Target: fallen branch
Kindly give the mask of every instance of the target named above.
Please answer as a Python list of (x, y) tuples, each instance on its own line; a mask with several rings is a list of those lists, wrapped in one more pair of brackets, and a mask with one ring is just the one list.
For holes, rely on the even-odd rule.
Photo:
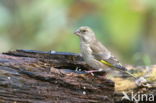
[[(6, 53), (0, 54), (0, 103), (14, 103), (12, 102), (20, 103), (54, 103), (52, 102), (59, 103), (115, 103), (130, 103), (125, 99), (122, 100), (123, 94), (123, 90), (131, 99), (132, 93), (137, 94), (142, 93), (146, 95), (150, 95), (152, 94), (155, 98), (156, 90), (154, 83), (155, 79), (151, 78), (151, 83), (153, 83), (153, 88), (142, 88), (133, 86), (135, 81), (129, 82), (127, 78), (112, 78), (113, 81), (104, 78), (106, 72), (98, 72), (94, 76), (89, 73), (85, 72), (85, 71), (93, 69), (84, 62), (82, 58), (79, 54), (69, 53), (57, 52), (51, 51), (53, 52), (46, 52), (27, 50), (17, 50), (15, 51), (11, 51)], [(142, 73), (143, 67), (132, 67), (137, 68), (136, 70)], [(140, 103), (149, 103), (149, 101), (145, 101), (146, 98)], [(133, 71), (131, 66), (127, 66), (127, 68)], [(152, 66), (149, 68), (156, 68), (156, 66)], [(114, 81), (116, 85), (114, 88)], [(132, 103), (136, 100), (132, 100)], [(152, 69), (153, 71), (156, 69)]]
[[(68, 53), (61, 53), (55, 52), (51, 53), (47, 52), (32, 51), (26, 50), (18, 50), (16, 51), (0, 54), (0, 103), (14, 103), (12, 102), (20, 103), (42, 103), (40, 102), (53, 103), (51, 102), (59, 103), (104, 103), (102, 102), (109, 103), (113, 103), (114, 87), (114, 83), (110, 80), (105, 79), (97, 76), (93, 76), (83, 71), (84, 70), (88, 70), (89, 67), (78, 54)], [(74, 71), (76, 68), (81, 70)]]

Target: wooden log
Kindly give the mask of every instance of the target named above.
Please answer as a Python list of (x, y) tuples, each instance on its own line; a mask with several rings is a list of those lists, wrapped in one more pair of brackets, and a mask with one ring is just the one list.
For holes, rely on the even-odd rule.
[[(150, 83), (152, 84), (152, 88), (147, 88), (133, 87), (129, 86), (130, 90), (126, 89), (122, 89), (124, 84), (130, 85), (129, 82), (125, 82), (129, 78), (122, 78), (117, 79), (117, 78), (113, 79), (115, 82), (118, 90), (114, 90), (114, 82), (103, 77), (105, 74), (105, 72), (98, 72), (93, 75), (84, 71), (93, 69), (84, 62), (82, 58), (79, 54), (50, 51), (52, 52), (46, 52), (27, 50), (17, 50), (15, 51), (11, 51), (6, 53), (0, 54), (0, 103), (115, 103), (135, 103), (135, 100), (130, 100), (122, 99), (124, 95), (123, 92), (127, 94), (130, 99), (131, 99), (133, 95), (138, 94), (140, 96), (144, 96), (144, 100), (137, 101), (140, 103), (155, 103), (156, 95), (156, 89), (155, 80), (153, 76), (156, 66), (149, 66), (151, 72), (153, 72), (151, 78), (152, 76)], [(134, 68), (138, 68), (137, 71), (141, 71), (146, 67), (132, 67)], [(154, 100), (152, 98), (154, 95)], [(149, 100), (153, 100), (154, 101), (149, 101)], [(121, 84), (121, 86), (117, 84)], [(146, 98), (147, 95), (147, 100)]]
[(103, 72), (96, 75), (92, 75), (84, 71), (90, 69), (94, 69), (87, 65), (79, 54), (68, 53), (58, 52), (44, 52), (28, 50), (17, 50), (15, 51), (11, 51), (7, 53), (0, 54), (0, 103), (114, 103), (114, 82), (103, 77), (105, 73)]

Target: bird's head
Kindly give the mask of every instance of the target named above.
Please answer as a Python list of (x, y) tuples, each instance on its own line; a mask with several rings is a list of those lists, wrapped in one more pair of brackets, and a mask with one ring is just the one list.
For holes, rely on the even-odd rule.
[(80, 37), (80, 39), (86, 42), (88, 42), (95, 38), (95, 35), (91, 28), (87, 26), (81, 26), (81, 27), (77, 29), (74, 33), (75, 34)]

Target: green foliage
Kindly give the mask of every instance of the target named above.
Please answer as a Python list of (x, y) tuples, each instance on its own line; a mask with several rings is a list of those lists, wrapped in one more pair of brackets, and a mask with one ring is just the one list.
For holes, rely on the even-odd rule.
[[(156, 19), (155, 11), (156, 3), (154, 0), (100, 0), (1, 0), (0, 3), (0, 51), (2, 52), (14, 49), (26, 49), (51, 50), (61, 51), (68, 52), (79, 52), (79, 40), (73, 33), (74, 30), (80, 26), (87, 25), (91, 27), (97, 33), (97, 38), (109, 48), (116, 54), (126, 62), (129, 62), (137, 64), (136, 61), (139, 63), (150, 64), (152, 59), (150, 58), (156, 58), (152, 55), (156, 55), (156, 52), (151, 52), (152, 51), (156, 51), (155, 48), (150, 47), (149, 41), (155, 41), (154, 36), (156, 33), (155, 29), (150, 29), (156, 27), (156, 22), (152, 22)], [(135, 55), (138, 53), (142, 53), (146, 51), (146, 56), (142, 57), (142, 55)], [(139, 60), (135, 58), (143, 58)]]

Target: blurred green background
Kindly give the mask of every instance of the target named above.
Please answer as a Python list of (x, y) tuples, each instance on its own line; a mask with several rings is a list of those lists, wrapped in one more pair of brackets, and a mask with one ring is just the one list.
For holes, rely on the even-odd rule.
[(154, 0), (0, 0), (0, 52), (4, 52), (9, 50), (22, 49), (28, 49), (46, 51), (52, 50), (68, 52), (74, 52), (79, 53), (79, 38), (73, 34), (74, 30), (81, 26), (90, 26), (96, 33), (99, 40), (103, 43), (124, 63), (136, 65), (147, 65), (154, 64), (156, 59), (156, 1)]

